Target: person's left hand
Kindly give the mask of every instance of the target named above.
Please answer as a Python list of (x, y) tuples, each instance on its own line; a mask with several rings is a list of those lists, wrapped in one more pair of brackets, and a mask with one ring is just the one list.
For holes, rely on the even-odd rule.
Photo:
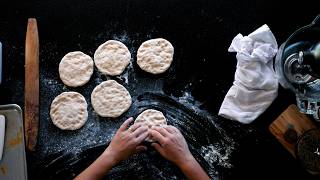
[(140, 151), (146, 150), (146, 148), (147, 147), (139, 145), (147, 138), (148, 134), (148, 128), (142, 123), (137, 123), (133, 125), (128, 129), (129, 124), (133, 121), (133, 118), (130, 118), (125, 121), (117, 131), (112, 140), (110, 144), (104, 152), (103, 155), (105, 155), (110, 158), (112, 158), (114, 164), (126, 159), (131, 155)]

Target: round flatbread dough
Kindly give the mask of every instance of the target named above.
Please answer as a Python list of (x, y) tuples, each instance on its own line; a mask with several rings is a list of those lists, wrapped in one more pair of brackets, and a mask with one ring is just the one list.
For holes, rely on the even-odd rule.
[[(152, 109), (148, 109), (139, 114), (134, 123), (136, 123), (140, 122), (145, 123), (150, 129), (153, 126), (159, 126), (166, 125), (167, 123), (167, 121), (165, 117), (162, 112)], [(152, 138), (148, 137), (147, 136), (146, 141), (153, 142)]]
[(158, 39), (153, 39), (146, 41), (142, 43), (138, 50), (137, 55), (137, 63), (141, 69), (147, 72), (154, 74), (159, 74), (164, 72), (169, 68), (171, 64), (173, 59), (174, 49), (172, 45), (169, 41), (166, 40), (161, 38), (156, 38)]
[(105, 74), (113, 76), (121, 74), (129, 63), (130, 63), (131, 55), (127, 47), (122, 43), (118, 41), (112, 40), (108, 40), (108, 41), (98, 47), (94, 55), (94, 60), (95, 64), (99, 71)]
[(91, 57), (79, 51), (74, 51), (76, 52), (71, 52), (65, 55), (62, 59), (59, 65), (59, 72), (60, 78), (66, 86), (75, 87), (81, 86), (85, 84), (90, 80), (91, 76), (93, 73), (93, 61)]
[(50, 114), (50, 116), (54, 125), (63, 130), (75, 130), (80, 128), (84, 125), (88, 118), (87, 103), (84, 97), (80, 94), (76, 92), (63, 92), (54, 99), (51, 105)]
[(114, 118), (118, 117), (128, 110), (132, 103), (132, 101), (131, 97), (129, 93), (126, 89), (125, 87), (113, 80), (109, 80), (103, 82), (96, 87), (94, 89), (91, 95), (91, 99), (92, 105), (97, 114), (98, 114), (103, 117), (110, 117)]

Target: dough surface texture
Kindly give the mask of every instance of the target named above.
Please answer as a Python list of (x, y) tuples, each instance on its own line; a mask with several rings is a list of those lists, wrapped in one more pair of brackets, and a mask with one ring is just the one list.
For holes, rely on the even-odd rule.
[(59, 75), (64, 84), (71, 87), (76, 87), (81, 86), (85, 84), (90, 80), (91, 76), (93, 73), (93, 61), (91, 57), (79, 51), (74, 51), (76, 52), (71, 52), (65, 55), (62, 59), (59, 64)]
[(139, 48), (137, 54), (137, 63), (141, 69), (147, 72), (154, 74), (159, 74), (164, 72), (169, 68), (171, 64), (173, 59), (174, 49), (171, 43), (168, 41), (162, 38), (156, 38), (158, 39), (153, 39), (143, 42)]
[(87, 103), (84, 97), (80, 94), (76, 92), (63, 92), (54, 99), (51, 105), (50, 114), (51, 119), (54, 125), (63, 130), (75, 130), (80, 128), (84, 125), (88, 118)]
[[(159, 126), (166, 125), (167, 123), (167, 121), (165, 117), (162, 112), (161, 112), (157, 110), (152, 109), (148, 109), (139, 114), (137, 118), (136, 118), (134, 123), (139, 123), (137, 122), (145, 123), (150, 129), (153, 126)], [(147, 137), (146, 141), (153, 142), (153, 140), (149, 137)]]
[(122, 43), (118, 41), (112, 40), (108, 40), (97, 48), (94, 55), (94, 61), (96, 66), (101, 73), (108, 75), (114, 76), (119, 75), (123, 72), (130, 62), (131, 56), (130, 52), (126, 46)]
[(130, 95), (126, 88), (120, 84), (113, 80), (107, 80), (95, 87), (91, 95), (91, 99), (92, 105), (94, 109), (97, 114), (103, 117), (109, 117), (114, 118), (118, 117), (128, 110), (132, 104), (132, 100)]

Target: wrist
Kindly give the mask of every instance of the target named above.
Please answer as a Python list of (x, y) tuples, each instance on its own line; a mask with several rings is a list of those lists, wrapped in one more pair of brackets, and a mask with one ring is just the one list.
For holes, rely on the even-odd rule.
[(184, 160), (177, 163), (178, 167), (183, 170), (185, 170), (189, 169), (193, 167), (196, 162), (197, 164), (197, 162), (193, 156), (191, 155), (190, 155), (185, 158), (184, 159)]
[(108, 164), (110, 164), (112, 166), (116, 165), (119, 161), (118, 159), (117, 161), (116, 154), (111, 151), (112, 150), (106, 149), (101, 156), (101, 157), (104, 161), (105, 162)]
[(199, 179), (206, 180), (210, 180), (210, 178), (200, 165), (192, 155), (192, 159), (190, 159), (180, 166), (179, 167), (183, 173), (184, 173), (187, 178), (187, 179), (194, 180)]

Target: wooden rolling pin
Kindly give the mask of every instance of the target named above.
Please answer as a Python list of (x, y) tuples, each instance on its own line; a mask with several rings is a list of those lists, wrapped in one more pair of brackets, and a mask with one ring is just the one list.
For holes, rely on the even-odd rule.
[(39, 41), (37, 23), (36, 19), (32, 18), (29, 18), (27, 27), (25, 47), (25, 109), (24, 113), (25, 117), (25, 130), (26, 146), (29, 151), (34, 151), (37, 141), (39, 122)]

